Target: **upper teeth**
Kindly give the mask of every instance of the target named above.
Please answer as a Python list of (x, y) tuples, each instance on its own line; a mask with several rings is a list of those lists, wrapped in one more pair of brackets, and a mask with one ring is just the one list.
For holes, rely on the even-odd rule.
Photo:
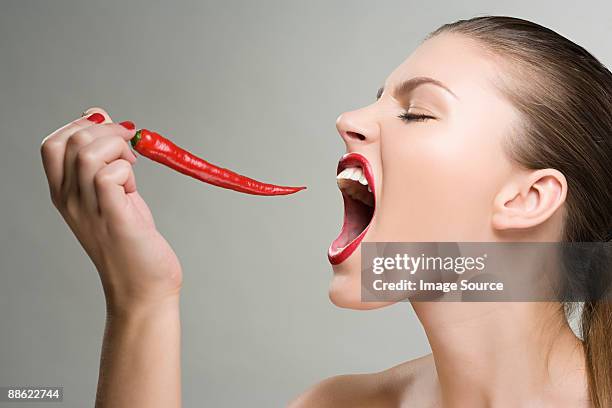
[(358, 181), (363, 185), (368, 185), (367, 179), (363, 173), (362, 168), (358, 167), (348, 167), (341, 172), (337, 175), (337, 179), (348, 179)]
[[(338, 185), (343, 192), (345, 194), (370, 206), (374, 206), (374, 199), (369, 185), (361, 167), (347, 167), (337, 175), (337, 181)], [(364, 191), (366, 186), (368, 192)]]
[(371, 192), (371, 189), (361, 167), (348, 167), (338, 174), (337, 177), (338, 180), (344, 179), (356, 181), (368, 187), (368, 191)]

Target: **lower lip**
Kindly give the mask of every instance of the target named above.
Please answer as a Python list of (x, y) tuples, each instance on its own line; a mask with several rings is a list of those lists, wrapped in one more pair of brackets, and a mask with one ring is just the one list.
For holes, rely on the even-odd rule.
[(357, 237), (346, 246), (342, 248), (338, 249), (334, 251), (331, 245), (328, 251), (328, 256), (329, 262), (333, 265), (337, 265), (341, 263), (347, 259), (359, 246), (361, 242), (365, 236), (369, 228), (369, 224)]
[[(333, 249), (333, 241), (328, 250), (328, 260), (333, 265), (338, 265), (347, 259), (359, 246), (366, 234), (375, 215), (372, 215), (370, 222), (358, 236), (345, 246), (341, 248)], [(374, 195), (374, 200), (376, 201), (376, 196), (374, 193), (374, 185), (373, 174), (369, 162), (362, 155), (354, 153), (348, 153), (341, 159), (340, 163), (346, 167), (356, 163), (362, 168)]]

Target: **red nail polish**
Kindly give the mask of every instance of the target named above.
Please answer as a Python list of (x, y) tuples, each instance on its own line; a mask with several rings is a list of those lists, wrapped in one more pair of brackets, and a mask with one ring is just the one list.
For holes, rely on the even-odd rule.
[(87, 117), (87, 121), (88, 120), (97, 124), (104, 122), (105, 118), (102, 114), (96, 112), (91, 115)]
[(129, 130), (134, 130), (135, 128), (135, 124), (133, 122), (129, 121), (125, 121), (118, 124)]

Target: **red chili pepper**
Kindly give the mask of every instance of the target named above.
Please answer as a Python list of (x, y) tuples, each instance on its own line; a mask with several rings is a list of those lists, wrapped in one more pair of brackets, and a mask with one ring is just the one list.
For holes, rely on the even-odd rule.
[(281, 186), (260, 182), (212, 164), (177, 146), (169, 140), (157, 133), (144, 129), (139, 129), (131, 140), (132, 147), (142, 155), (184, 174), (210, 184), (244, 193), (267, 196), (291, 194), (307, 188), (305, 187), (295, 187)]

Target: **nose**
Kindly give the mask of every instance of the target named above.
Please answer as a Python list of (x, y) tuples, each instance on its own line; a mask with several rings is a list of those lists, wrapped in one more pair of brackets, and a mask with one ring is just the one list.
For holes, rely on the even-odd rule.
[(336, 125), (338, 132), (348, 147), (368, 144), (378, 140), (380, 136), (380, 127), (371, 109), (365, 108), (360, 109), (343, 113), (337, 118)]

